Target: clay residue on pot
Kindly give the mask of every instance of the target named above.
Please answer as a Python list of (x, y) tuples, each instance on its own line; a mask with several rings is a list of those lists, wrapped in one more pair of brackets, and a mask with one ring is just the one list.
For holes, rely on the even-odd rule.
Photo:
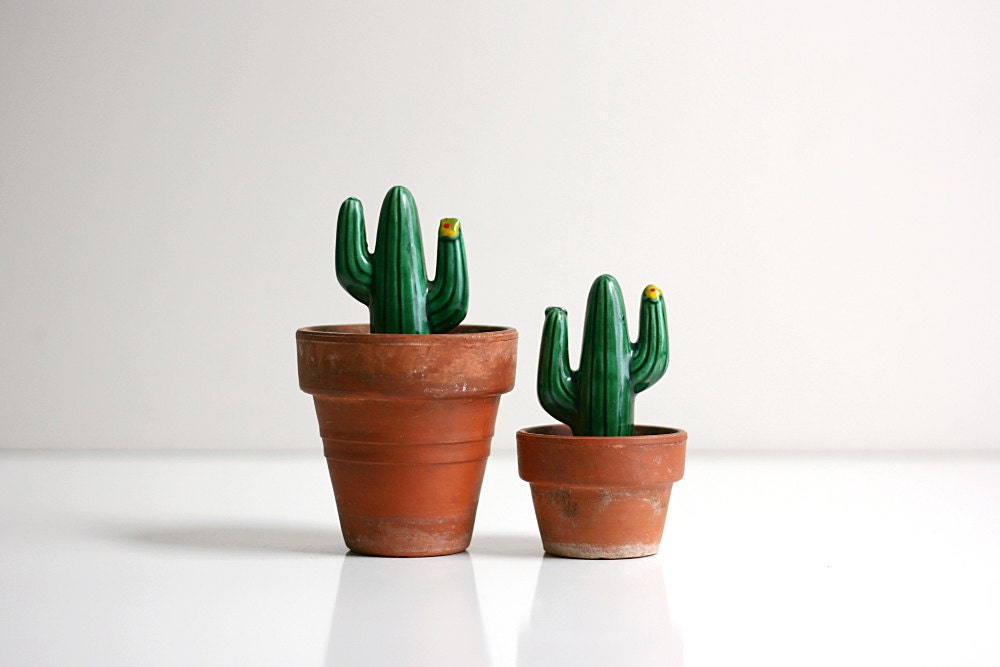
[(639, 558), (657, 553), (659, 546), (658, 542), (650, 543), (644, 543), (640, 542), (608, 545), (599, 545), (584, 543), (561, 543), (542, 541), (546, 552), (557, 556), (593, 560)]
[(549, 494), (549, 501), (553, 506), (557, 507), (562, 515), (567, 518), (572, 518), (576, 516), (579, 509), (578, 504), (573, 500), (571, 490), (559, 488), (561, 489), (553, 489)]
[(654, 515), (658, 515), (662, 514), (666, 511), (666, 507), (660, 497), (655, 495), (645, 498), (645, 499), (650, 505), (653, 509)]
[(347, 526), (361, 525), (364, 529), (354, 530), (348, 528), (343, 531), (345, 541), (350, 549), (357, 553), (364, 554), (412, 557), (443, 555), (463, 551), (471, 541), (472, 525), (461, 526), (462, 520), (446, 521), (439, 519), (421, 519), (397, 517), (392, 520), (377, 522), (346, 522)]

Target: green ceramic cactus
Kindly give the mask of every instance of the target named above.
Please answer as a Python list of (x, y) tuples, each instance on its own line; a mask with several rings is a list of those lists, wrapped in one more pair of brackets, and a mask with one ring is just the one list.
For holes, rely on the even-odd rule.
[(468, 275), (464, 243), (459, 220), (451, 218), (442, 220), (439, 227), (435, 278), (431, 282), (427, 277), (417, 209), (412, 195), (405, 187), (395, 186), (387, 193), (381, 208), (374, 252), (368, 251), (362, 203), (353, 197), (344, 201), (338, 214), (335, 260), (338, 281), (354, 297), (369, 307), (371, 333), (444, 333), (456, 327), (466, 316), (468, 305)]
[(569, 360), (566, 310), (556, 307), (548, 307), (543, 330), (537, 384), (538, 397), (543, 408), (556, 419), (570, 426), (574, 435), (605, 436), (632, 436), (635, 394), (646, 389), (662, 377), (668, 367), (669, 353), (665, 306), (661, 291), (653, 285), (646, 286), (642, 297), (638, 341), (630, 343), (623, 298), (617, 281), (611, 275), (602, 275), (595, 280), (589, 294), (579, 370), (571, 370)]

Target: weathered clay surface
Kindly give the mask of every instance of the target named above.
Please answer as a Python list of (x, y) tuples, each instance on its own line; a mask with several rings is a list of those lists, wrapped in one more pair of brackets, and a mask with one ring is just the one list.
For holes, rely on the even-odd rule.
[(387, 556), (432, 556), (461, 552), (470, 543), (485, 466), (491, 443), (500, 395), (513, 388), (516, 357), (517, 332), (511, 328), (461, 327), (449, 334), (368, 334), (366, 325), (303, 328), (297, 332), (300, 387), (313, 397), (345, 542), (349, 548), (360, 553)]
[(607, 437), (573, 436), (568, 427), (557, 425), (520, 430), (517, 435), (520, 476), (530, 484), (537, 521), (545, 550), (554, 555), (577, 558), (604, 559), (631, 558), (657, 553), (662, 536), (672, 485), (683, 476), (687, 433), (676, 429), (645, 426), (635, 426), (635, 435)]

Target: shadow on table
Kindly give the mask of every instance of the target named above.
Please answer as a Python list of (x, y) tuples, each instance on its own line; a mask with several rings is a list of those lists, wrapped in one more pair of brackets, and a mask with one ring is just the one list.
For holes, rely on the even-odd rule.
[(547, 555), (542, 561), (528, 625), (521, 633), (518, 649), (518, 664), (522, 666), (555, 664), (578, 665), (660, 665), (679, 667), (683, 666), (683, 648), (680, 633), (670, 620), (661, 561), (657, 557), (604, 561), (566, 559)]
[[(194, 525), (181, 525), (152, 529), (113, 527), (102, 531), (106, 535), (111, 535), (116, 539), (143, 544), (221, 552), (250, 552), (328, 554), (342, 555), (348, 552), (339, 531), (321, 527), (269, 524), (222, 524), (201, 523)], [(515, 535), (487, 535), (474, 535), (469, 551), (478, 556), (539, 558), (544, 554), (538, 537)]]
[(149, 530), (115, 530), (116, 536), (136, 543), (219, 552), (329, 554), (342, 554), (347, 551), (340, 534), (327, 528), (248, 523), (244, 524), (200, 524), (187, 526), (183, 525)]
[(382, 558), (357, 555), (352, 552), (347, 554), (341, 570), (326, 656), (326, 665), (458, 665), (473, 667), (490, 664), (471, 559), (468, 553), (426, 558)]

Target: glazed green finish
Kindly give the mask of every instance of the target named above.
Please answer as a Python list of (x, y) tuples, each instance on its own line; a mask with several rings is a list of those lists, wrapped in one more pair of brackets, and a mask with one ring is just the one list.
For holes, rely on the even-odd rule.
[(456, 327), (466, 316), (468, 305), (468, 274), (464, 243), (459, 221), (451, 218), (440, 221), (435, 276), (432, 282), (427, 277), (417, 209), (412, 195), (405, 187), (395, 186), (387, 193), (381, 208), (374, 252), (368, 251), (363, 210), (360, 200), (350, 198), (343, 202), (338, 215), (335, 259), (338, 281), (354, 297), (369, 307), (371, 333), (444, 333)]
[(668, 366), (669, 354), (665, 305), (660, 290), (651, 284), (644, 290), (640, 312), (640, 334), (635, 344), (629, 341), (624, 303), (619, 285), (611, 275), (602, 275), (594, 281), (588, 299), (579, 370), (570, 369), (568, 349), (567, 312), (559, 307), (548, 307), (543, 330), (537, 384), (538, 396), (542, 407), (555, 418), (569, 426), (575, 435), (600, 436), (629, 436), (633, 434), (635, 394), (646, 389), (662, 377)]

